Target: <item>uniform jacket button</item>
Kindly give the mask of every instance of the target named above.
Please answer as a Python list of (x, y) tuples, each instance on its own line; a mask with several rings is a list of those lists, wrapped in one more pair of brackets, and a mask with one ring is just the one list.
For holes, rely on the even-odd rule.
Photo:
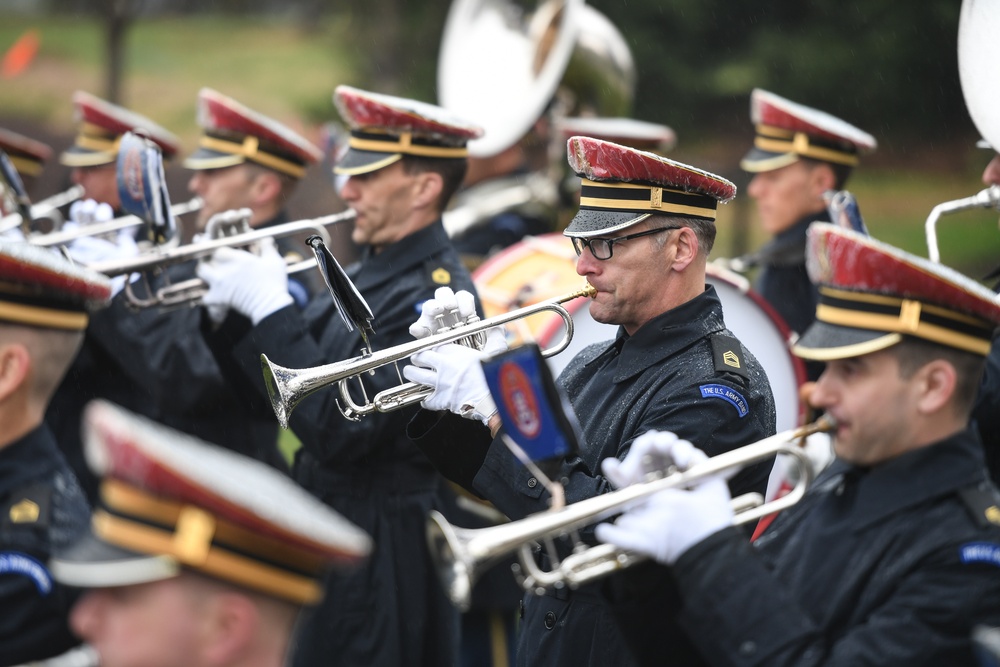
[(537, 482), (536, 478), (532, 477), (530, 478), (529, 478), (527, 482), (527, 486), (530, 488), (534, 488), (537, 484)]
[(556, 616), (554, 612), (550, 611), (545, 614), (544, 621), (544, 625), (546, 629), (551, 630), (555, 626), (556, 622)]

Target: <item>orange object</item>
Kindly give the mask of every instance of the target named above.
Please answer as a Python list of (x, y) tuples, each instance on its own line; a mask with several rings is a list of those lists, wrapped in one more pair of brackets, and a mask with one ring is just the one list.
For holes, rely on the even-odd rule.
[(30, 29), (20, 36), (6, 52), (0, 65), (0, 77), (7, 79), (17, 76), (29, 66), (37, 53), (40, 43), (40, 37), (37, 29)]

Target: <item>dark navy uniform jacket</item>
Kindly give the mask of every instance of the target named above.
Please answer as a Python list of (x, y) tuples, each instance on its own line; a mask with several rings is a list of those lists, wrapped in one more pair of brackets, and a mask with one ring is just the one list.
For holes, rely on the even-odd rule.
[[(566, 458), (556, 476), (564, 478), (567, 504), (613, 490), (599, 466), (604, 457), (624, 458), (635, 438), (652, 429), (672, 431), (712, 455), (749, 444), (775, 433), (774, 403), (768, 380), (760, 365), (725, 328), (721, 304), (711, 285), (700, 296), (651, 320), (630, 337), (621, 330), (615, 341), (589, 346), (573, 359), (557, 380), (574, 408), (585, 440), (578, 455)], [(513, 520), (549, 509), (549, 496), (530, 472), (520, 464), (499, 439), (490, 443), (488, 430), (470, 420), (424, 410), (409, 427), (410, 434), (447, 475), (488, 500)], [(599, 583), (571, 591), (553, 591), (543, 596), (527, 596), (518, 647), (518, 665), (620, 665), (627, 650), (599, 593)], [(764, 491), (771, 465), (769, 461), (748, 468), (730, 481), (735, 494)], [(477, 427), (475, 433), (461, 422)]]
[(987, 467), (994, 483), (1000, 485), (1000, 338), (995, 338), (986, 361), (986, 366), (983, 379), (972, 415), (973, 422), (976, 426), (983, 444)]
[[(628, 596), (620, 586), (633, 572), (614, 578), (608, 592), (620, 599), (617, 618), (643, 664), (811, 666), (828, 665), (859, 666), (974, 665), (970, 636), (976, 624), (1000, 625), (1000, 493), (986, 478), (978, 438), (968, 430), (866, 470), (837, 461), (824, 471), (799, 505), (783, 512), (751, 547), (734, 529), (719, 531), (683, 554), (662, 587), (651, 585), (649, 577), (631, 584)], [(670, 618), (674, 618), (702, 655), (683, 654)]]
[[(82, 349), (50, 403), (46, 418), (92, 503), (96, 498), (97, 479), (83, 462), (80, 423), (83, 407), (93, 398), (104, 398), (162, 424), (287, 470), (277, 448), (277, 423), (267, 414), (270, 404), (224, 378), (209, 347), (201, 337), (202, 308), (186, 306), (171, 309), (147, 308), (136, 311), (129, 306), (124, 291), (116, 296), (109, 307), (91, 316)], [(194, 261), (167, 268), (170, 283), (196, 278)], [(295, 283), (289, 288), (302, 307), (309, 298), (303, 283)], [(140, 281), (132, 285), (141, 298), (148, 296)], [(283, 214), (261, 226), (266, 227), (287, 221)], [(257, 415), (243, 407), (246, 401), (256, 402)], [(154, 289), (166, 282), (162, 276), (154, 281)]]
[(0, 666), (31, 662), (63, 653), (80, 642), (70, 633), (68, 615), (79, 591), (65, 588), (54, 581), (48, 569), (48, 560), (55, 551), (67, 548), (87, 531), (91, 512), (83, 493), (61, 454), (48, 428), (43, 425), (0, 450), (0, 590)]
[(754, 284), (755, 289), (777, 312), (792, 331), (801, 335), (815, 319), (818, 291), (809, 278), (805, 263), (807, 237), (806, 232), (811, 222), (831, 220), (826, 210), (803, 217), (789, 228), (776, 235), (773, 239), (753, 255), (761, 268)]
[[(406, 425), (418, 407), (368, 416), (357, 422), (347, 421), (338, 410), (339, 389), (333, 385), (305, 398), (291, 413), (290, 426), (303, 445), (296, 458), (293, 476), (306, 488), (371, 535), (377, 547), (371, 559), (356, 572), (332, 576), (328, 582), (326, 599), (301, 625), (294, 665), (454, 665), (457, 652), (457, 615), (440, 588), (427, 551), (425, 533), (427, 513), (436, 507), (440, 478), (428, 460), (405, 436)], [(373, 349), (384, 349), (414, 340), (407, 329), (419, 316), (421, 306), (441, 286), (474, 291), (472, 282), (439, 221), (374, 254), (366, 248), (359, 263), (345, 269), (375, 315)], [(266, 400), (260, 358), (262, 353), (275, 363), (289, 368), (308, 368), (358, 357), (363, 344), (358, 330), (348, 332), (327, 293), (318, 295), (302, 313), (290, 306), (271, 315), (231, 343), (221, 330), (214, 337), (223, 366), (242, 374), (238, 381), (253, 388)], [(395, 369), (388, 365), (363, 378), (368, 397), (401, 383)], [(361, 402), (361, 393), (353, 383), (354, 400)]]

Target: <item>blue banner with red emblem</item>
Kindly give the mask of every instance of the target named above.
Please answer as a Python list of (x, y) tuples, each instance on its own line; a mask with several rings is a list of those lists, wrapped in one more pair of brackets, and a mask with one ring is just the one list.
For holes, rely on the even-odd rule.
[(139, 217), (150, 225), (151, 240), (161, 243), (173, 237), (176, 226), (175, 220), (170, 210), (169, 194), (167, 190), (160, 148), (155, 142), (131, 132), (122, 136), (117, 161), (117, 183), (122, 208), (125, 212)]
[(482, 362), (486, 379), (503, 424), (503, 431), (521, 447), (533, 461), (543, 461), (565, 457), (579, 448), (579, 428), (571, 407), (556, 386), (549, 368), (536, 345), (528, 344), (508, 351)]

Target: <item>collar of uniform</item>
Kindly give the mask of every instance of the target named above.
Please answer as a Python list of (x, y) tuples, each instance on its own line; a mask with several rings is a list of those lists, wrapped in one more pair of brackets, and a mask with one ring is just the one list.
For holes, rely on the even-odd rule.
[(722, 306), (714, 286), (708, 285), (703, 293), (695, 298), (652, 319), (631, 336), (626, 335), (620, 329), (621, 351), (617, 356), (617, 368), (613, 379), (617, 384), (638, 375), (650, 367), (674, 355), (709, 335), (724, 330)]
[(386, 247), (378, 254), (371, 253), (371, 247), (366, 247), (363, 252), (363, 260), (354, 282), (359, 291), (364, 295), (365, 291), (400, 275), (407, 273), (424, 262), (431, 256), (439, 252), (450, 243), (440, 218), (436, 222)]
[(864, 530), (907, 508), (924, 502), (929, 498), (945, 495), (985, 479), (985, 463), (979, 439), (971, 429), (966, 429), (932, 445), (908, 452), (873, 467), (860, 479), (856, 499), (856, 507), (853, 513), (858, 519), (854, 526), (855, 531)]
[(54, 437), (47, 425), (43, 423), (17, 441), (0, 449), (0, 481), (0, 497), (10, 490), (3, 481), (21, 484), (27, 481), (40, 478), (55, 467), (53, 463), (62, 458)]

